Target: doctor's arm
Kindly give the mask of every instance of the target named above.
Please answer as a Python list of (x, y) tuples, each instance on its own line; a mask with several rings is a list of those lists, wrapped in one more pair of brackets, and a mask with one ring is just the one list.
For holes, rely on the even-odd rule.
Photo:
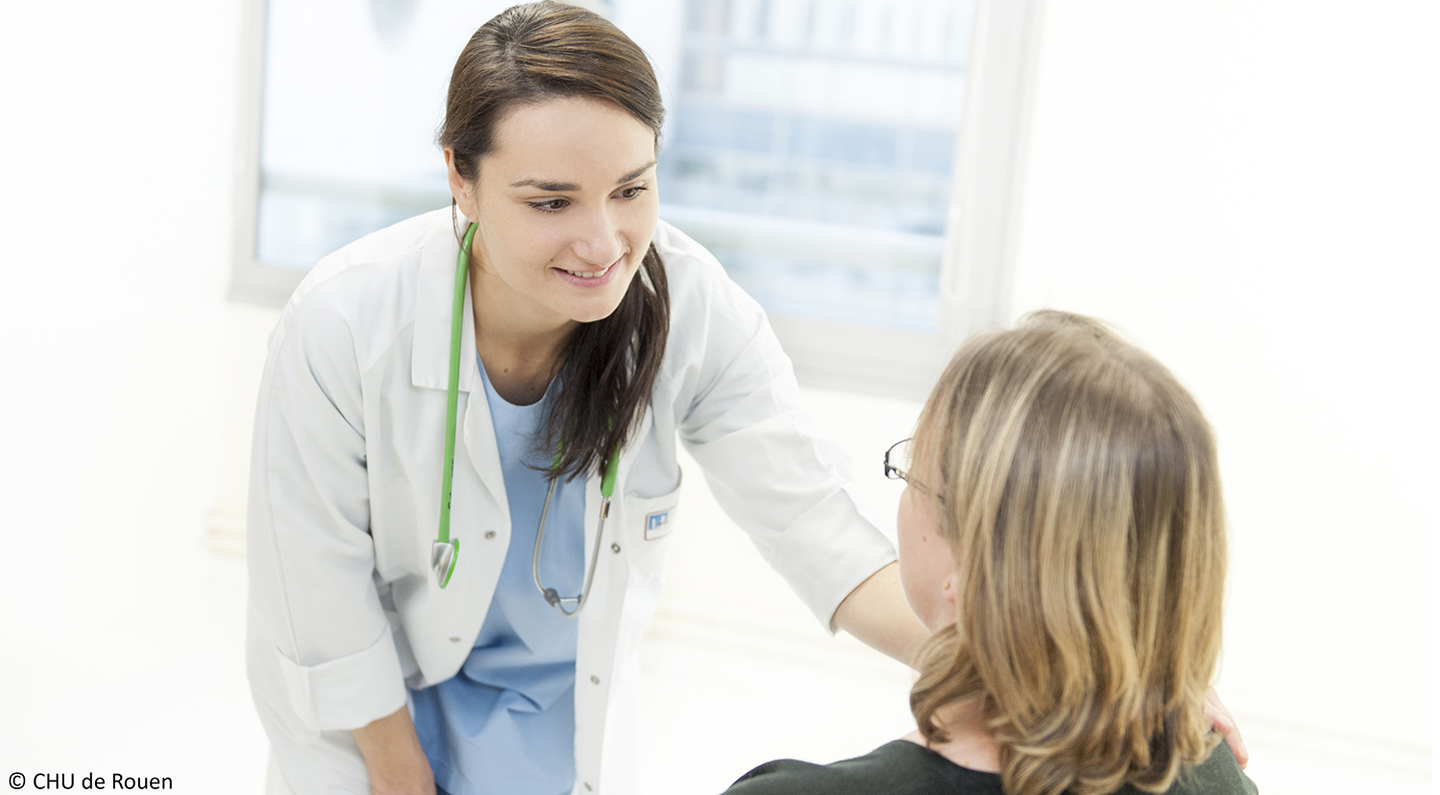
[(829, 630), (843, 629), (878, 651), (906, 663), (930, 635), (903, 598), (893, 544), (880, 530), (881, 522), (854, 485), (853, 465), (845, 448), (821, 433), (814, 414), (805, 407), (793, 369), (758, 304), (725, 277), (705, 279), (721, 270), (714, 264), (692, 270), (705, 284), (704, 299), (686, 307), (687, 290), (676, 290), (676, 316), (689, 320), (678, 328), (702, 332), (679, 335), (680, 347), (666, 354), (687, 364), (676, 376), (680, 439), (704, 471), (711, 490), (725, 513), (750, 536), (762, 555)]
[(407, 712), (402, 666), (373, 580), (375, 563), (370, 523), (363, 403), (354, 350), (343, 315), (312, 296), (277, 327), (257, 409), (247, 545), (251, 621), (247, 667), (253, 691), (275, 717), (266, 731), (307, 734), (351, 729), (359, 746), (351, 751), (370, 773), (375, 793), (435, 794), (431, 774)]
[(407, 707), (402, 706), (398, 711), (351, 732), (363, 756), (370, 779), (372, 795), (435, 795), (436, 791), (432, 770), (420, 744)]
[(929, 638), (930, 633), (912, 611), (903, 593), (898, 571), (898, 563), (890, 563), (876, 572), (858, 586), (844, 599), (836, 610), (832, 622), (833, 628), (842, 629), (871, 647), (909, 666), (917, 650)]

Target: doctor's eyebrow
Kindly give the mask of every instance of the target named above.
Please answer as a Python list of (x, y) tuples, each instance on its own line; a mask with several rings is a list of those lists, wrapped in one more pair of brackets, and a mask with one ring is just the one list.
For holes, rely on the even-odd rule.
[(630, 181), (637, 178), (657, 164), (657, 160), (651, 160), (650, 162), (622, 176), (616, 183), (616, 185)]
[(580, 190), (580, 185), (573, 183), (567, 183), (548, 181), (531, 178), (516, 181), (510, 184), (511, 188), (528, 187), (535, 187), (543, 191), (552, 192), (571, 192)]
[[(534, 187), (546, 192), (572, 192), (581, 190), (579, 185), (575, 183), (550, 181), (533, 178), (528, 178), (511, 183), (510, 187), (514, 188), (525, 187)], [(618, 185), (635, 179), (656, 165), (657, 161), (653, 160), (648, 163), (623, 175), (616, 183)]]

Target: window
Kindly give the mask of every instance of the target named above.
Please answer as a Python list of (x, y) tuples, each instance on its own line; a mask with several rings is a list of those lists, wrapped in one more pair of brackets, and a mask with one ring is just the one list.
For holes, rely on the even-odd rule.
[[(651, 54), (667, 95), (668, 117), (660, 163), (662, 216), (710, 248), (736, 281), (764, 305), (803, 382), (869, 392), (922, 397), (953, 341), (975, 327), (1002, 320), (1013, 198), (1039, 0), (613, 0), (599, 6)], [(432, 143), (452, 62), (475, 27), (507, 4), (376, 0), (360, 7), (337, 0), (270, 0), (268, 16), (257, 9), (251, 25), (266, 44), (252, 95), (240, 250), (231, 294), (239, 298), (279, 304), (316, 259), (365, 233), (449, 202), (442, 165)]]
[(419, 0), (268, 0), (250, 0), (246, 8), (250, 42), (240, 158), (244, 166), (236, 204), (240, 217), (231, 297), (262, 304), (281, 305), (317, 259), (368, 233), (450, 202), (443, 162), (434, 144), (434, 134), (443, 117), (445, 95), (453, 62), (476, 28), (510, 3)]

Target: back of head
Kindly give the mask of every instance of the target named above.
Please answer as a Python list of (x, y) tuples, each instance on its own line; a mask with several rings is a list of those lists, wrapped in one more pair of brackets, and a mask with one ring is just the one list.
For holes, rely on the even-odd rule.
[(937, 634), (921, 656), (921, 674), (910, 699), (922, 732), (931, 740), (944, 740), (935, 710), (960, 699), (978, 698), (1001, 750), (1003, 780), (1008, 795), (1093, 795), (1112, 792), (1127, 782), (1152, 792), (1168, 788), (1181, 764), (1197, 764), (1213, 747), (1202, 705), (1219, 653), (1225, 555), (1225, 532), (1213, 436), (1195, 401), (1164, 367), (1090, 318), (1049, 311), (1028, 315), (1016, 330), (979, 335), (964, 343), (928, 400), (915, 437), (916, 466), (929, 472), (943, 496), (940, 527), (956, 557), (957, 625)]

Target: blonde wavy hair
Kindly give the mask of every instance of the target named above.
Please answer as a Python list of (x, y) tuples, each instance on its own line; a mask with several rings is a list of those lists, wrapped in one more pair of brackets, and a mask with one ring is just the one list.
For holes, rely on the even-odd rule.
[(956, 624), (937, 633), (920, 653), (911, 706), (921, 732), (930, 743), (947, 740), (936, 711), (960, 700), (975, 699), (1001, 749), (1002, 781), (1008, 795), (1100, 795), (1130, 784), (1152, 793), (1168, 789), (1182, 766), (1198, 764), (1216, 747), (1204, 714), (1204, 699), (1220, 649), (1226, 545), (1223, 511), (1212, 431), (1191, 395), (1152, 357), (1124, 342), (1099, 321), (1054, 310), (1029, 314), (1015, 330), (977, 335), (962, 346), (928, 399), (917, 426), (914, 468), (943, 499), (938, 505), (942, 532), (955, 556), (957, 576)]

